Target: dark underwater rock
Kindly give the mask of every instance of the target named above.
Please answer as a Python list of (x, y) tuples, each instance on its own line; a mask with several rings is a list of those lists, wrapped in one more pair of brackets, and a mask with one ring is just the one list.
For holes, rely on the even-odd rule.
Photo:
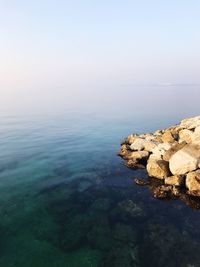
[(69, 219), (61, 229), (61, 246), (62, 250), (67, 251), (69, 251), (79, 247), (82, 242), (85, 238), (90, 228), (90, 221), (87, 215), (81, 214), (79, 214)]
[(101, 266), (102, 267), (139, 267), (140, 265), (139, 266), (138, 252), (136, 247), (128, 246), (123, 246), (121, 247), (113, 247), (105, 257)]
[(134, 218), (135, 217), (139, 217), (144, 216), (144, 212), (140, 206), (132, 201), (133, 200), (126, 200), (124, 201), (123, 201), (118, 204), (120, 208), (124, 213), (129, 215), (130, 216)]
[(106, 218), (102, 218), (102, 220), (96, 222), (98, 223), (94, 224), (87, 234), (87, 239), (91, 247), (102, 250), (108, 250), (114, 245), (114, 241), (112, 238), (112, 233), (109, 224), (108, 220)]
[(149, 185), (150, 181), (149, 183), (149, 180), (147, 180), (139, 178), (135, 178), (134, 181), (137, 185), (139, 185), (144, 186)]
[(141, 257), (141, 266), (168, 267), (176, 267), (180, 266), (182, 267), (195, 266), (199, 266), (200, 258), (200, 254), (198, 253), (200, 244), (192, 239), (190, 237), (186, 232), (182, 232), (170, 224), (162, 224), (154, 223), (153, 225), (151, 222), (146, 230), (140, 251), (141, 255), (145, 255), (145, 257)]
[(116, 223), (113, 233), (114, 240), (115, 239), (125, 244), (130, 243), (136, 243), (136, 233), (130, 225), (127, 225), (122, 223), (118, 223), (117, 225)]

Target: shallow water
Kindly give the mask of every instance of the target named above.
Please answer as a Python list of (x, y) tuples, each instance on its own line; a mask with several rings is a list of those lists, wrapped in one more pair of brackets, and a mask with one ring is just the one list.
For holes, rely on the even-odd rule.
[(157, 117), (117, 116), (109, 116), (91, 113), (68, 112), (55, 115), (34, 115), (30, 116), (22, 115), (9, 116), (1, 115), (0, 146), (0, 267), (99, 267), (160, 266), (200, 266), (200, 211), (192, 209), (184, 203), (177, 200), (163, 201), (154, 199), (147, 188), (134, 185), (133, 177), (146, 177), (145, 171), (133, 171), (126, 168), (121, 159), (117, 155), (120, 143), (125, 136), (132, 132), (145, 132), (168, 126), (179, 121), (179, 117)]

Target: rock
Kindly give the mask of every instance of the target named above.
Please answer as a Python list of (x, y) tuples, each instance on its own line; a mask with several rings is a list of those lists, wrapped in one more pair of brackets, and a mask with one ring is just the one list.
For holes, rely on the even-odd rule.
[(152, 152), (155, 156), (155, 157), (159, 158), (159, 157), (164, 155), (166, 151), (167, 151), (173, 146), (169, 143), (161, 143), (157, 145), (152, 151)]
[(125, 155), (123, 155), (123, 158), (127, 160), (126, 165), (127, 167), (132, 168), (142, 168), (144, 167), (140, 165), (146, 165), (147, 159), (149, 155), (149, 152), (145, 151), (135, 151), (133, 152), (127, 151)]
[(156, 147), (159, 143), (155, 141), (146, 141), (144, 144), (144, 149), (149, 152), (150, 152), (154, 151), (152, 150), (156, 148)]
[(172, 176), (165, 178), (165, 184), (170, 185), (180, 186), (184, 183), (184, 179), (183, 176), (173, 175), (175, 176)]
[[(125, 267), (136, 267), (140, 266), (138, 253), (137, 248), (137, 247), (130, 245), (122, 244), (124, 245), (118, 246), (113, 246), (111, 250), (107, 253), (105, 254), (105, 258), (103, 258), (102, 262), (101, 267)], [(89, 266), (93, 266), (95, 265), (91, 265)]]
[(154, 132), (154, 135), (157, 136), (162, 136), (162, 130), (158, 130)]
[(111, 233), (112, 234), (109, 223), (107, 219), (100, 219), (98, 223), (92, 226), (87, 234), (87, 239), (89, 244), (93, 247), (97, 249), (105, 250), (109, 250), (114, 244), (114, 239), (113, 241)]
[(196, 128), (195, 129), (192, 136), (192, 140), (193, 142), (200, 141), (200, 126), (199, 126)]
[(120, 153), (119, 151), (118, 155), (124, 158), (127, 154), (128, 152), (127, 145), (126, 144), (122, 144), (121, 146)]
[(127, 243), (135, 242), (136, 240), (136, 232), (128, 225), (120, 223), (117, 223), (114, 228), (114, 232), (113, 235), (114, 239)]
[(136, 150), (139, 151), (143, 150), (145, 145), (146, 140), (141, 138), (136, 138), (138, 139), (135, 139), (133, 143), (130, 145), (130, 149), (136, 151)]
[(163, 160), (163, 156), (161, 154), (157, 153), (158, 154), (150, 154), (149, 158), (149, 162), (151, 160)]
[(106, 198), (99, 198), (95, 200), (92, 204), (90, 208), (91, 209), (97, 211), (108, 211), (111, 207), (111, 203), (110, 199)]
[(191, 143), (193, 138), (193, 133), (192, 131), (187, 129), (184, 129), (180, 131), (179, 134), (179, 143), (185, 142), (187, 143)]
[(179, 126), (172, 126), (174, 127), (169, 128), (173, 137), (175, 140), (176, 141), (178, 141), (179, 137), (179, 133), (181, 129), (182, 130)]
[(129, 159), (131, 160), (127, 160), (125, 164), (128, 168), (135, 169), (144, 169), (145, 167), (145, 165), (141, 163), (137, 163), (136, 161)]
[(180, 175), (185, 174), (192, 171), (196, 170), (198, 167), (198, 166), (200, 159), (200, 143), (192, 143), (185, 146), (174, 154), (170, 159), (169, 162), (170, 171), (175, 175)]
[(172, 191), (173, 187), (170, 185), (163, 185), (159, 186), (155, 188), (154, 189), (153, 194), (155, 198), (163, 199), (166, 198), (171, 198), (173, 194), (172, 195)]
[(169, 161), (172, 155), (176, 153), (176, 152), (184, 147), (187, 143), (185, 142), (180, 143), (180, 144), (176, 142), (177, 143), (174, 143), (172, 147), (163, 154), (163, 159), (167, 161)]
[(155, 177), (159, 179), (164, 179), (169, 176), (171, 175), (169, 168), (169, 163), (163, 160), (149, 160), (147, 166), (147, 171), (149, 176), (151, 177)]
[(144, 215), (144, 213), (142, 209), (135, 203), (131, 200), (126, 200), (122, 202), (121, 202), (118, 204), (122, 211), (123, 211), (132, 217), (139, 217)]
[[(145, 180), (137, 178), (134, 180), (137, 185), (148, 185), (149, 189), (152, 190), (155, 195), (160, 198), (171, 197), (177, 197), (185, 202), (189, 202), (184, 200), (184, 195), (188, 200), (191, 196), (196, 196), (200, 197), (200, 181), (199, 177), (200, 167), (200, 116), (195, 116), (197, 117), (182, 120), (180, 124), (162, 130), (158, 130), (153, 133), (135, 134), (130, 135), (121, 145), (121, 150), (119, 154), (122, 158), (126, 160), (126, 165), (130, 168), (135, 169), (146, 168), (149, 176), (148, 180)], [(154, 180), (158, 181), (156, 183), (152, 182)]]
[(161, 137), (163, 142), (167, 142), (171, 143), (175, 141), (175, 140), (170, 130), (166, 130), (162, 136), (163, 137)]
[(195, 116), (197, 117), (182, 120), (180, 124), (180, 127), (184, 129), (190, 129), (188, 130), (194, 129), (199, 126), (200, 126), (200, 116)]
[(134, 181), (137, 185), (145, 186), (149, 184), (149, 181), (144, 179), (139, 178), (135, 178)]
[(138, 135), (134, 134), (130, 135), (126, 138), (128, 139), (126, 140), (129, 145), (131, 145), (135, 140), (136, 139), (138, 138)]
[(146, 134), (144, 138), (145, 138), (146, 141), (155, 141), (156, 139), (155, 135), (154, 135), (150, 133), (151, 134)]
[(173, 186), (172, 189), (172, 194), (176, 197), (181, 197), (182, 193), (180, 187), (181, 186)]
[(186, 179), (186, 186), (189, 190), (189, 194), (193, 194), (194, 196), (194, 194), (200, 196), (200, 170), (198, 170), (187, 174)]
[(62, 231), (62, 239), (61, 237), (60, 245), (64, 251), (68, 251), (72, 250), (77, 247), (81, 244), (90, 228), (90, 224), (88, 216), (85, 214), (78, 214), (66, 221)]
[(147, 159), (149, 155), (149, 152), (145, 151), (134, 151), (136, 152), (131, 152), (129, 156), (129, 159), (131, 159), (137, 162), (140, 160), (145, 159)]

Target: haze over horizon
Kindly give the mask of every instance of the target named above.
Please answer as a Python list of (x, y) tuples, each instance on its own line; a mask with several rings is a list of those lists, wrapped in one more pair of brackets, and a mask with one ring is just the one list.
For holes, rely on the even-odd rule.
[[(1, 1), (0, 6), (0, 102), (1, 109), (13, 109), (21, 107), (34, 108), (72, 105), (95, 108), (103, 101), (108, 109), (111, 104), (115, 106), (122, 101), (127, 105), (133, 102), (138, 108), (137, 98), (143, 99), (143, 104), (150, 108), (149, 102), (158, 101), (158, 108), (167, 105), (162, 99), (172, 99), (171, 108), (176, 110), (176, 103), (180, 101), (184, 107), (189, 107), (190, 111), (195, 113), (200, 87), (200, 49), (200, 19), (199, 14), (200, 2), (196, 0), (192, 1), (181, 0), (163, 2), (157, 0), (149, 1), (109, 1), (93, 2), (88, 0), (84, 1), (43, 1), (21, 1)], [(188, 101), (193, 102), (194, 106), (188, 106)]]

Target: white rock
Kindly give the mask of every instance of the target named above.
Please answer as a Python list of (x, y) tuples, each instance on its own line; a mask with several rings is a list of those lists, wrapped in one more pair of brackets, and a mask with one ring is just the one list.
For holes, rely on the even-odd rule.
[(166, 153), (165, 152), (169, 150), (172, 146), (172, 144), (170, 143), (162, 143), (158, 144), (153, 150), (152, 148), (152, 153), (159, 156), (159, 155), (162, 156)]
[(162, 160), (162, 155), (160, 154), (152, 154), (149, 156), (149, 160)]
[(179, 143), (181, 143), (185, 141), (187, 143), (191, 143), (193, 139), (193, 134), (194, 134), (191, 130), (185, 129), (184, 129), (180, 131), (179, 134)]
[(185, 119), (181, 121), (180, 126), (181, 128), (186, 129), (190, 129), (188, 130), (193, 129), (199, 126), (200, 126), (200, 116), (195, 116), (197, 117)]
[(138, 150), (139, 151), (144, 149), (145, 144), (146, 140), (141, 138), (136, 138), (132, 144), (130, 145), (130, 149), (133, 150)]
[(137, 161), (143, 159), (148, 158), (149, 154), (147, 151), (133, 151), (135, 152), (131, 152), (129, 158), (130, 159), (136, 160)]
[(200, 141), (200, 126), (199, 126), (197, 127), (196, 127), (194, 132), (192, 136), (192, 141), (197, 142), (195, 141)]
[(138, 139), (138, 136), (134, 134), (132, 134), (128, 136), (127, 139), (128, 144), (130, 144), (130, 145), (134, 142), (137, 137)]
[(175, 175), (180, 175), (185, 174), (192, 171), (196, 170), (198, 167), (198, 166), (200, 159), (200, 143), (192, 143), (185, 146), (174, 154), (170, 159), (169, 161), (170, 171)]
[(152, 150), (156, 148), (156, 147), (159, 143), (155, 141), (146, 141), (144, 145), (144, 149), (147, 151), (151, 152), (154, 151)]

